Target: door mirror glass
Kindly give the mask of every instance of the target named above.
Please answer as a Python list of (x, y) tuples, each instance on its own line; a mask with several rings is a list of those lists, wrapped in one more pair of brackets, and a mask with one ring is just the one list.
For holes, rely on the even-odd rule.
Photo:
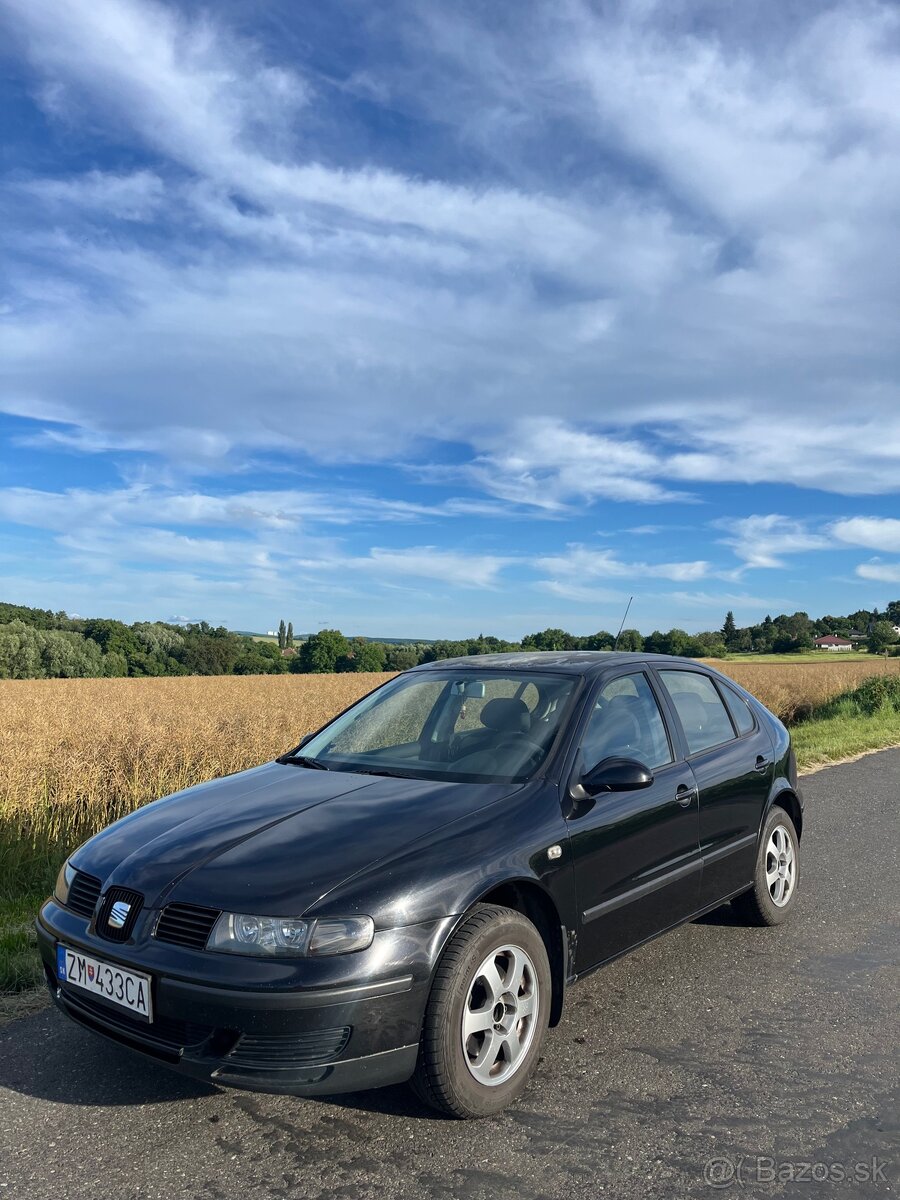
[(652, 772), (643, 764), (633, 759), (618, 757), (609, 757), (598, 763), (581, 778), (581, 786), (587, 795), (593, 796), (603, 792), (613, 792), (639, 790), (650, 786), (653, 781)]

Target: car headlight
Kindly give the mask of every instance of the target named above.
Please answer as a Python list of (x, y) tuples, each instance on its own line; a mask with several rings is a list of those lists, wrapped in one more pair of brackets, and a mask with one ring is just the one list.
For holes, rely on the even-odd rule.
[(60, 904), (64, 905), (68, 902), (69, 890), (76, 874), (75, 868), (71, 866), (68, 858), (63, 864), (59, 872), (54, 888), (54, 895)]
[(300, 918), (263, 916), (223, 912), (218, 918), (207, 943), (207, 949), (245, 955), (300, 956), (323, 956), (340, 954), (366, 949), (372, 942), (374, 935), (374, 923), (371, 917), (358, 917), (342, 919), (317, 919), (309, 921)]

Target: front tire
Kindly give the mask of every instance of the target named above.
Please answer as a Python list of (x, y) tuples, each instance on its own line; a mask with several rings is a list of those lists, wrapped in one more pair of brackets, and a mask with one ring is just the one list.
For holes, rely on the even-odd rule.
[(734, 909), (747, 923), (763, 926), (774, 926), (785, 921), (794, 908), (799, 880), (799, 839), (793, 821), (784, 809), (774, 805), (765, 823), (760, 840), (753, 886), (732, 901)]
[(501, 1111), (524, 1091), (535, 1068), (549, 1021), (552, 984), (546, 947), (537, 929), (525, 916), (513, 910), (493, 905), (479, 905), (469, 914), (452, 937), (437, 968), (425, 1016), (418, 1063), (412, 1084), (420, 1098), (443, 1113), (460, 1118), (486, 1117)]

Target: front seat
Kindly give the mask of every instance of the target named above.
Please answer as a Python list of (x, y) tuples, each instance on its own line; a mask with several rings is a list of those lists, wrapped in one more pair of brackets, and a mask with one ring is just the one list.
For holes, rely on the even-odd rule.
[(530, 737), (531, 722), (529, 710), (521, 699), (497, 697), (487, 702), (482, 709), (479, 717), (485, 733), (479, 736), (478, 749), (472, 749), (458, 761), (464, 765), (464, 769), (476, 774), (502, 774), (515, 775), (536, 748)]
[(616, 703), (624, 697), (613, 697), (602, 713), (599, 720), (593, 717), (583, 747), (585, 768), (590, 769), (605, 758), (612, 756), (621, 756), (628, 757), (638, 742), (640, 731), (639, 725), (627, 705)]
[(480, 721), (485, 728), (497, 732), (509, 734), (529, 734), (531, 727), (530, 715), (527, 706), (520, 698), (493, 698), (483, 706), (480, 716)]

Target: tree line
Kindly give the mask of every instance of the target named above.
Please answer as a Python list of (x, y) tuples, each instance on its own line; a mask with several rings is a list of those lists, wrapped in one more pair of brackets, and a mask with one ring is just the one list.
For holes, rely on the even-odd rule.
[(518, 650), (624, 650), (716, 658), (731, 653), (784, 653), (810, 650), (815, 637), (830, 633), (865, 635), (861, 645), (873, 652), (900, 652), (894, 626), (900, 624), (900, 601), (892, 601), (883, 612), (860, 610), (845, 616), (826, 616), (813, 620), (804, 612), (768, 617), (757, 625), (738, 627), (729, 612), (721, 628), (692, 635), (678, 628), (643, 635), (636, 629), (624, 629), (617, 637), (605, 629), (582, 637), (556, 627), (525, 635), (519, 643), (481, 634), (469, 639), (400, 644), (347, 637), (336, 629), (325, 629), (306, 637), (295, 638), (292, 622), (281, 622), (276, 640), (257, 639), (203, 622), (184, 625), (143, 621), (129, 625), (117, 620), (70, 617), (65, 613), (0, 603), (0, 679), (197, 675), (403, 671), (426, 661)]

